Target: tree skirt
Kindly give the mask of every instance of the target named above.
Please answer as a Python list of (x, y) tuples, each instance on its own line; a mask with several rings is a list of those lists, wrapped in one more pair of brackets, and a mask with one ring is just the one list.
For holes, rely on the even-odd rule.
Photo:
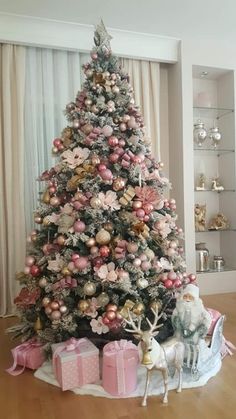
[[(207, 383), (210, 378), (216, 375), (219, 371), (221, 367), (221, 359), (217, 357), (217, 358), (208, 371), (204, 373), (199, 377), (193, 377), (189, 370), (184, 371), (183, 376), (183, 384), (182, 388), (191, 388), (203, 386)], [(84, 395), (91, 395), (99, 397), (114, 398), (121, 398), (119, 397), (112, 396), (106, 392), (103, 388), (101, 384), (89, 384), (80, 388), (76, 388), (72, 390), (75, 394)], [(54, 376), (51, 362), (45, 362), (34, 374), (35, 377), (44, 381), (51, 384), (59, 387), (58, 383)], [(164, 390), (161, 373), (157, 371), (152, 372), (148, 395), (157, 395), (162, 394)], [(144, 392), (145, 383), (146, 375), (146, 368), (141, 365), (138, 369), (138, 383), (136, 391), (125, 397), (138, 397), (143, 396)], [(169, 377), (169, 383), (168, 387), (170, 391), (177, 387), (177, 377), (176, 374), (173, 378)]]

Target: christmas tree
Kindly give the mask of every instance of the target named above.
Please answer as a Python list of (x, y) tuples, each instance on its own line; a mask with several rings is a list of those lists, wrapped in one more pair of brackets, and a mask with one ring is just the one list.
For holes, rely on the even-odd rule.
[(91, 62), (84, 65), (85, 81), (74, 102), (65, 106), (68, 125), (62, 132), (61, 137), (53, 140), (53, 152), (60, 158), (55, 166), (41, 175), (39, 180), (47, 183), (34, 218), (38, 226), (28, 238), (28, 252), (24, 271), (17, 276), (23, 286), (15, 300), (22, 322), (14, 328), (15, 334), (27, 339), (37, 334), (41, 340), (50, 342), (63, 341), (72, 336), (76, 337), (101, 335), (107, 340), (124, 336), (124, 320), (130, 312), (134, 318), (142, 316), (145, 328), (145, 316), (152, 316), (152, 310), (163, 310), (162, 322), (165, 326), (165, 334), (171, 334), (170, 314), (173, 309), (176, 289), (195, 279), (194, 275), (187, 276), (183, 257), (182, 230), (176, 226), (176, 200), (164, 198), (164, 191), (169, 183), (162, 173), (163, 164), (152, 158), (139, 109), (134, 103), (133, 90), (128, 81), (128, 76), (121, 70), (119, 60), (111, 53), (110, 38), (102, 22), (95, 30), (95, 45), (91, 53)]

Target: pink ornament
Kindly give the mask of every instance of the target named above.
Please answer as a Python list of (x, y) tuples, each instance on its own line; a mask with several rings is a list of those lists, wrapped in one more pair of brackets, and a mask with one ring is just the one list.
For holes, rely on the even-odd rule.
[(142, 202), (141, 201), (135, 200), (132, 205), (132, 207), (134, 210), (138, 210), (138, 209), (142, 208)]
[(171, 241), (169, 245), (170, 248), (176, 249), (177, 248), (177, 244), (176, 241)]
[(98, 167), (99, 172), (107, 169), (107, 166), (104, 164), (99, 164)]
[(75, 265), (78, 270), (80, 271), (84, 269), (88, 266), (88, 258), (86, 257), (81, 257), (75, 261)]
[(56, 147), (60, 146), (62, 142), (61, 138), (55, 138), (53, 141), (53, 145)]
[(192, 274), (189, 274), (188, 277), (191, 283), (195, 281), (196, 281), (196, 275)]
[(30, 269), (30, 274), (34, 277), (36, 277), (40, 275), (41, 271), (40, 267), (39, 267), (36, 265), (32, 265)]
[(125, 123), (121, 123), (119, 126), (121, 132), (122, 130), (122, 132), (126, 131), (127, 127)]
[(134, 117), (132, 116), (131, 115), (130, 119), (127, 124), (129, 128), (134, 129), (136, 129), (138, 126), (136, 122)]
[(109, 157), (109, 161), (112, 163), (116, 163), (119, 159), (119, 155), (116, 153), (112, 153)]
[(113, 129), (111, 126), (107, 125), (105, 125), (102, 129), (102, 133), (103, 133), (105, 137), (110, 137), (112, 135)]
[(75, 201), (73, 204), (73, 206), (76, 210), (80, 210), (83, 206), (79, 201)]
[(164, 273), (159, 276), (159, 280), (162, 282), (165, 282), (167, 280), (168, 274), (169, 273)]
[(131, 242), (127, 244), (127, 251), (130, 253), (136, 253), (138, 249), (138, 245), (136, 243), (132, 242)]
[(92, 60), (97, 60), (98, 56), (99, 55), (95, 52), (91, 52), (91, 55), (90, 53)]
[(73, 122), (73, 126), (76, 130), (77, 129), (80, 127), (80, 121), (77, 119), (76, 118)]
[(136, 213), (137, 217), (141, 219), (145, 216), (145, 211), (141, 208), (137, 210)]
[(71, 259), (74, 263), (78, 258), (79, 260), (80, 255), (77, 253), (73, 253), (71, 257)]
[(148, 261), (144, 261), (141, 263), (141, 267), (144, 272), (148, 271), (148, 269), (149, 271), (151, 267), (151, 263)]
[(98, 268), (102, 266), (104, 262), (103, 258), (99, 257), (96, 257), (93, 261), (94, 264), (96, 268)]
[(149, 215), (145, 215), (143, 219), (145, 222), (148, 222), (150, 218)]
[(60, 199), (56, 196), (55, 196), (51, 198), (50, 201), (50, 205), (54, 206), (55, 207), (60, 205)]
[(109, 321), (111, 321), (115, 319), (116, 318), (116, 314), (115, 311), (111, 310), (109, 310), (106, 312), (106, 316)]
[(77, 232), (81, 233), (85, 231), (86, 227), (85, 223), (82, 221), (79, 220), (75, 222), (73, 226), (73, 227), (75, 231), (76, 232)]
[(54, 320), (59, 320), (61, 317), (61, 312), (58, 310), (54, 311), (51, 313), (51, 319)]
[(177, 205), (171, 205), (170, 208), (174, 211), (175, 211), (177, 207), (175, 206)]
[(121, 147), (125, 147), (126, 143), (124, 139), (120, 139), (119, 142), (119, 146)]
[(168, 279), (172, 280), (176, 280), (177, 276), (175, 272), (174, 271), (170, 271), (168, 274)]
[(52, 311), (51, 307), (50, 306), (46, 306), (48, 307), (45, 307), (45, 311), (46, 315), (49, 315), (47, 316), (51, 315)]
[(113, 136), (111, 136), (110, 138), (109, 136), (108, 143), (110, 147), (114, 147), (118, 145), (119, 143), (119, 141), (117, 137)]
[(101, 246), (101, 248), (99, 250), (100, 256), (105, 258), (109, 256), (110, 252), (110, 248), (107, 246)]
[(119, 273), (119, 278), (122, 280), (128, 280), (129, 278), (129, 273), (123, 270), (122, 269)]
[(106, 316), (105, 314), (102, 319), (102, 322), (106, 325), (107, 325), (111, 322), (110, 321)]
[(142, 262), (141, 263), (141, 259), (139, 258), (135, 258), (133, 262), (133, 265), (136, 267), (140, 267)]
[(139, 257), (142, 262), (147, 260), (147, 255), (144, 253), (142, 253)]
[(164, 286), (168, 289), (172, 288), (173, 286), (173, 281), (169, 279), (168, 279), (164, 282)]
[(32, 256), (27, 256), (25, 261), (26, 265), (26, 266), (31, 267), (33, 264), (34, 266), (35, 261), (35, 258)]
[(116, 304), (110, 303), (106, 306), (106, 311), (112, 311), (116, 312), (118, 308)]
[(28, 275), (30, 274), (30, 267), (29, 266), (25, 266), (24, 271), (25, 274)]
[(126, 123), (130, 120), (130, 116), (126, 114), (126, 115), (123, 116), (123, 122)]
[(67, 268), (68, 266), (69, 271), (73, 272), (75, 268), (75, 265), (73, 261), (71, 261), (70, 263), (69, 261)]
[(99, 172), (101, 173), (99, 173), (102, 179), (106, 181), (109, 181), (113, 179), (113, 175), (111, 171), (112, 170), (106, 169), (101, 171)]
[(175, 205), (176, 203), (175, 199), (170, 199), (169, 202), (170, 205)]
[(174, 282), (174, 286), (175, 288), (179, 288), (183, 285), (182, 284), (181, 280), (177, 278)]
[(56, 301), (52, 301), (50, 305), (51, 309), (54, 310), (58, 310), (59, 308), (59, 303)]
[(152, 204), (145, 204), (144, 203), (143, 208), (146, 214), (150, 214), (153, 210), (154, 208)]

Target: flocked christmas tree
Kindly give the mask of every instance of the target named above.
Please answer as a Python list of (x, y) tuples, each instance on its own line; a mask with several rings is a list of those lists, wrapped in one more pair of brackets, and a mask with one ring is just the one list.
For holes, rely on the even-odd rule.
[(53, 153), (61, 156), (56, 166), (42, 174), (40, 180), (47, 183), (34, 219), (40, 228), (33, 231), (28, 239), (28, 253), (25, 270), (18, 277), (23, 286), (15, 300), (22, 322), (14, 328), (17, 335), (22, 334), (26, 340), (37, 333), (41, 339), (49, 342), (65, 340), (71, 336), (76, 337), (102, 335), (107, 339), (124, 337), (123, 320), (130, 311), (134, 317), (142, 316), (145, 328), (145, 316), (152, 315), (151, 308), (164, 310), (165, 335), (171, 334), (170, 314), (173, 307), (175, 290), (196, 277), (185, 274), (185, 264), (183, 259), (182, 230), (176, 226), (175, 199), (164, 199), (163, 192), (169, 182), (162, 174), (162, 164), (152, 158), (145, 134), (141, 115), (134, 103), (133, 90), (128, 82), (128, 76), (121, 70), (119, 60), (111, 54), (110, 38), (102, 22), (95, 30), (95, 45), (91, 53), (91, 62), (84, 65), (85, 81), (74, 102), (67, 104), (66, 111), (68, 125), (62, 132), (61, 137), (54, 140)]

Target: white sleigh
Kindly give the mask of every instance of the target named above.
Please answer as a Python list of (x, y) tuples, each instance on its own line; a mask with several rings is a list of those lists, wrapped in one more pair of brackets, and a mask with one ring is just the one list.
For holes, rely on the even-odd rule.
[(200, 376), (213, 369), (221, 360), (221, 350), (223, 339), (223, 328), (224, 316), (221, 316), (217, 321), (215, 325), (213, 333), (211, 338), (205, 340), (201, 339), (199, 345), (195, 345), (185, 344), (185, 355), (183, 367), (186, 373), (190, 371), (193, 379), (198, 380)]

